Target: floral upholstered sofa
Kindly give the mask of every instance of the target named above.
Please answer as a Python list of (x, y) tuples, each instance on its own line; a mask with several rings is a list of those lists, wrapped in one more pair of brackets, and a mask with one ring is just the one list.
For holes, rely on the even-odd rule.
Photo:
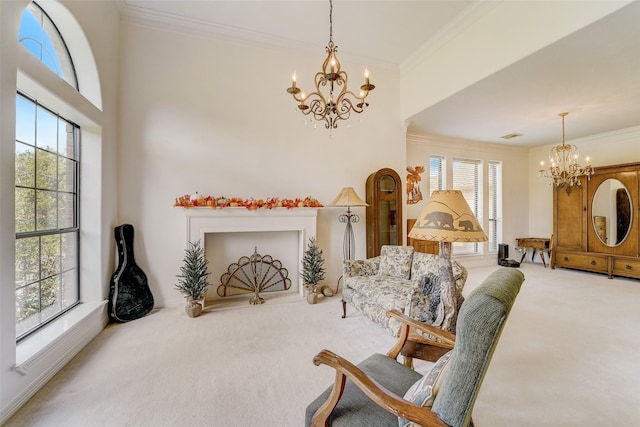
[[(393, 335), (397, 335), (401, 324), (396, 320), (385, 316), (388, 310), (396, 309), (413, 318), (430, 324), (435, 312), (434, 302), (425, 289), (425, 283), (438, 274), (438, 255), (415, 252), (413, 247), (384, 245), (381, 249), (381, 256), (363, 260), (345, 260), (343, 266), (343, 290), (342, 294), (343, 318), (346, 317), (346, 303), (348, 302), (370, 319)], [(459, 296), (467, 278), (467, 270), (456, 261), (452, 261), (454, 278)]]

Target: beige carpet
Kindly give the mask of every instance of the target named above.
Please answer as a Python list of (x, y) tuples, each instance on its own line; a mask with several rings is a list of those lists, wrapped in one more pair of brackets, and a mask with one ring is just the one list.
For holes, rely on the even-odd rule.
[[(347, 319), (341, 319), (339, 298), (333, 297), (312, 306), (301, 300), (271, 299), (263, 306), (211, 310), (192, 320), (178, 308), (161, 309), (144, 318), (125, 324), (110, 325), (5, 425), (10, 426), (268, 426), (295, 427), (303, 425), (305, 405), (333, 381), (333, 371), (326, 367), (315, 367), (310, 360), (321, 348), (328, 348), (357, 363), (373, 352), (386, 352), (394, 340), (352, 309)], [(640, 281), (562, 270), (544, 269), (541, 265), (526, 263), (521, 267), (527, 278), (510, 317), (475, 406), (474, 419), (477, 427), (546, 426), (635, 426), (640, 418), (640, 369), (637, 362), (640, 351)], [(472, 289), (497, 266), (470, 269), (465, 294)]]

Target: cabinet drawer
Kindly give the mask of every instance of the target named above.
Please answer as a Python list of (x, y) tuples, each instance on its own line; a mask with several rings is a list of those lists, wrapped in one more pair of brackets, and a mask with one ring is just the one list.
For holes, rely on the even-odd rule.
[(640, 259), (613, 258), (613, 275), (624, 276), (629, 277), (640, 278)]
[(608, 272), (607, 261), (607, 256), (602, 256), (590, 254), (581, 254), (557, 252), (555, 261), (557, 266), (563, 267), (574, 268), (598, 272), (606, 273)]

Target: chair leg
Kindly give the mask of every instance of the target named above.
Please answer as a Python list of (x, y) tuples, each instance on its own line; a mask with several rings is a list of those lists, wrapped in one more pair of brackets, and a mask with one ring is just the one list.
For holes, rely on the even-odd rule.
[(413, 361), (413, 357), (403, 355), (404, 363), (405, 366), (411, 369), (414, 369)]
[(342, 300), (341, 300), (343, 311), (342, 319), (346, 318), (346, 301)]

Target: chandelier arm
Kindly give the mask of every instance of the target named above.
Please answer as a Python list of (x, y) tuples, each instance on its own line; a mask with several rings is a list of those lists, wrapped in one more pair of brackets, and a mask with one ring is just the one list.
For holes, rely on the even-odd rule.
[[(351, 110), (357, 113), (362, 113), (368, 104), (365, 102), (366, 94), (363, 98), (356, 95), (351, 91), (346, 91), (342, 97), (341, 102), (348, 101), (349, 105), (351, 106)], [(350, 97), (346, 96), (349, 95), (355, 100), (360, 102), (354, 102)]]
[(309, 112), (312, 113), (315, 119), (318, 120), (322, 119), (326, 115), (327, 105), (324, 98), (316, 99), (309, 100)]

